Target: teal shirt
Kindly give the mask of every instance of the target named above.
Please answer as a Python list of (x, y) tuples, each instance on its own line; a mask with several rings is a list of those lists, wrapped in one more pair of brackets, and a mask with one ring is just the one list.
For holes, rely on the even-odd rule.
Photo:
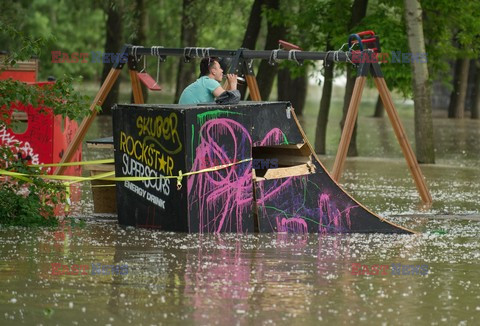
[(179, 104), (188, 104), (205, 103), (214, 102), (213, 91), (220, 86), (219, 82), (206, 76), (202, 76), (193, 83), (187, 87), (185, 89), (182, 93), (179, 100)]

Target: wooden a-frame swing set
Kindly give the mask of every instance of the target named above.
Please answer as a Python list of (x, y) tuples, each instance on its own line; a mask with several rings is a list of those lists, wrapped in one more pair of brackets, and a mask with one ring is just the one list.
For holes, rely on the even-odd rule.
[[(261, 101), (258, 85), (253, 69), (253, 59), (269, 60), (273, 65), (276, 60), (292, 60), (300, 63), (304, 60), (323, 60), (329, 62), (352, 62), (352, 52), (331, 51), (327, 52), (320, 52), (302, 51), (287, 42), (280, 41), (283, 49), (268, 51), (262, 51), (242, 49), (234, 50), (219, 50), (208, 48), (189, 47), (185, 48), (165, 48), (158, 46), (147, 48), (129, 45), (125, 45), (94, 99), (90, 107), (90, 115), (83, 120), (78, 130), (63, 156), (60, 163), (70, 162), (76, 150), (83, 140), (97, 113), (96, 107), (101, 106), (119, 75), (125, 63), (128, 65), (134, 101), (135, 104), (144, 104), (141, 82), (145, 84), (149, 89), (156, 90), (160, 88), (153, 79), (145, 72), (138, 72), (139, 57), (144, 56), (157, 56), (159, 63), (165, 60), (167, 56), (174, 56), (183, 57), (185, 62), (189, 62), (192, 58), (217, 57), (233, 58), (228, 73), (244, 74), (252, 101)], [(361, 47), (360, 57), (366, 59), (358, 64), (357, 75), (334, 165), (331, 174), (332, 178), (336, 181), (340, 179), (346, 158), (367, 76), (371, 74), (409, 168), (422, 201), (425, 205), (430, 205), (432, 200), (423, 175), (412, 148), (409, 143), (404, 129), (395, 107), (378, 62), (375, 59), (375, 48), (370, 47), (363, 50), (363, 44), (374, 42), (378, 43), (378, 38), (372, 31), (349, 35), (349, 49), (351, 43), (356, 43)], [(66, 166), (58, 166), (54, 173), (61, 176), (66, 170)], [(360, 37), (365, 35), (370, 36), (367, 40)], [(126, 63), (122, 57), (129, 57)]]

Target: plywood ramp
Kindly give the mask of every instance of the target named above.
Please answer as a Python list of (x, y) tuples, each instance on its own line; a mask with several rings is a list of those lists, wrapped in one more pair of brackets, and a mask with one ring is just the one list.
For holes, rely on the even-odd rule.
[[(115, 151), (115, 172), (118, 177), (144, 175), (156, 177), (153, 181), (117, 182), (117, 210), (120, 224), (152, 228), (168, 231), (199, 233), (220, 233), (224, 232), (247, 233), (255, 232), (334, 233), (376, 232), (381, 233), (412, 233), (412, 231), (389, 222), (371, 212), (342, 189), (331, 177), (314, 152), (289, 102), (246, 102), (235, 105), (219, 105), (213, 104), (184, 106), (178, 105), (117, 105), (113, 110), (113, 136)], [(182, 174), (181, 187), (177, 187), (176, 176)]]
[[(256, 155), (262, 157), (273, 157), (278, 156), (278, 161), (293, 164), (289, 167), (281, 167), (264, 171), (256, 172), (254, 183), (258, 223), (260, 232), (271, 232), (304, 233), (309, 232), (332, 233), (416, 233), (408, 229), (388, 221), (372, 212), (351, 196), (334, 180), (315, 153), (303, 130), (293, 109), (291, 113), (292, 121), (302, 137), (302, 144), (272, 147), (260, 147), (253, 151), (255, 159), (255, 152), (264, 153)], [(302, 156), (307, 158), (308, 162), (301, 164), (296, 164), (302, 161)], [(290, 154), (290, 159), (286, 158)]]

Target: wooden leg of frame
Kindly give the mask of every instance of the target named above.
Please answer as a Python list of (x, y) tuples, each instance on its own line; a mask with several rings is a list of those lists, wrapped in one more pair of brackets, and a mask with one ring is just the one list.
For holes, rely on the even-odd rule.
[(397, 139), (400, 145), (408, 166), (412, 174), (413, 178), (422, 200), (426, 204), (432, 204), (432, 198), (417, 160), (412, 148), (409, 143), (404, 129), (395, 107), (391, 96), (385, 81), (383, 77), (374, 77), (374, 81), (379, 93), (395, 133)]
[(346, 118), (343, 129), (339, 146), (333, 168), (332, 173), (332, 177), (337, 183), (341, 176), (346, 158), (353, 131), (358, 114), (358, 110), (366, 80), (366, 77), (362, 76), (363, 77), (357, 77), (355, 83)]
[(255, 75), (245, 75), (247, 84), (250, 94), (251, 99), (254, 101), (261, 101), (261, 98), (257, 82)]
[(131, 81), (133, 95), (135, 104), (143, 104), (144, 102), (143, 94), (141, 86), (139, 79), (135, 70), (129, 70), (130, 77)]
[[(96, 106), (98, 105), (102, 105), (104, 101), (118, 77), (122, 69), (114, 69), (112, 68), (106, 78), (90, 107), (90, 115), (84, 118), (77, 131), (72, 141), (68, 146), (64, 154), (61, 159), (60, 163), (65, 163), (71, 161), (77, 149), (82, 142), (90, 126), (95, 118), (97, 113)], [(61, 166), (55, 170), (54, 174), (59, 175), (63, 174), (67, 167)]]

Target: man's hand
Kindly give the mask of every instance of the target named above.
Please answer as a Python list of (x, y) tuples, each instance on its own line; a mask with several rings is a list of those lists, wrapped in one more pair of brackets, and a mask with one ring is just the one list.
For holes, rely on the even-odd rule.
[(236, 90), (237, 88), (237, 75), (235, 74), (227, 74), (226, 77), (227, 79), (222, 88), (222, 86), (217, 87), (213, 92), (214, 97), (218, 97), (221, 94), (227, 90), (227, 91), (232, 90)]
[(226, 75), (229, 85), (229, 90), (236, 90), (237, 88), (237, 75), (235, 74), (228, 74)]

